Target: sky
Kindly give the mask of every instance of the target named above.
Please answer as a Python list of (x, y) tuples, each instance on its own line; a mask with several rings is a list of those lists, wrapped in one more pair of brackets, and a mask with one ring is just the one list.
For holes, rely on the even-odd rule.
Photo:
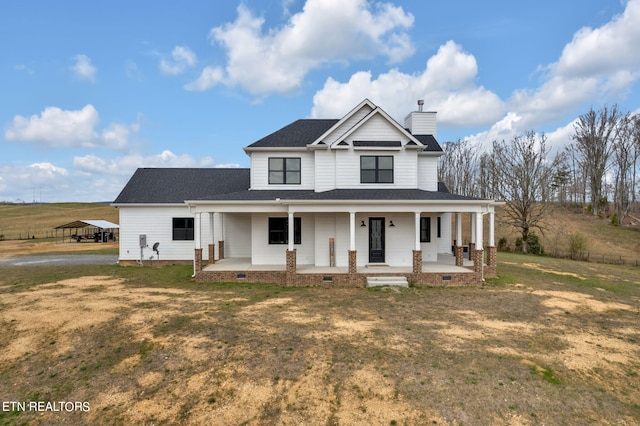
[(624, 111), (640, 110), (640, 0), (601, 0), (520, 2), (511, 0), (466, 1), (356, 0), (131, 1), (117, 0), (106, 2), (0, 1), (0, 201), (29, 202), (113, 201), (137, 167), (249, 167), (249, 159), (242, 148), (300, 118), (340, 118), (367, 97), (399, 122), (424, 98), (424, 109), (437, 112), (439, 142), (468, 139), (482, 147), (496, 140), (507, 140), (531, 130), (546, 134), (550, 145), (560, 149), (570, 143), (575, 119), (593, 108), (616, 104)]

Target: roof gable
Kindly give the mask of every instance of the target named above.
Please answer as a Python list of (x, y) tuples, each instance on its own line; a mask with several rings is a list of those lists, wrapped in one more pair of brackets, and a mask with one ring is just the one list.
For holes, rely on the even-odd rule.
[[(380, 118), (390, 126), (394, 128), (395, 131), (406, 138), (415, 145), (421, 147), (422, 143), (402, 126), (379, 107), (375, 107), (375, 109), (368, 114), (361, 120), (348, 130), (345, 134), (341, 136), (340, 141), (345, 139), (354, 134), (364, 127), (368, 123), (373, 122), (376, 118)], [(332, 147), (337, 145), (339, 143), (333, 142)]]
[(360, 104), (355, 107), (339, 120), (330, 128), (316, 139), (311, 145), (317, 145), (322, 142), (326, 144), (325, 139), (331, 139), (332, 144), (333, 143), (339, 142), (342, 138), (340, 133), (345, 133), (343, 128), (341, 132), (341, 128), (350, 121), (358, 121), (362, 118), (358, 116), (364, 116), (374, 110), (377, 107), (370, 100), (365, 98)]

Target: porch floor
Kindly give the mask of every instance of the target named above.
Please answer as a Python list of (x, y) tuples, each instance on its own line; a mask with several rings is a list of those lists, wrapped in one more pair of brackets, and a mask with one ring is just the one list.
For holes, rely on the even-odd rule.
[[(251, 264), (251, 258), (225, 258), (203, 267), (203, 271), (282, 271), (286, 270), (286, 264), (275, 264), (257, 265)], [(455, 266), (455, 256), (447, 254), (438, 254), (438, 262), (422, 262), (422, 273), (472, 273), (473, 262), (465, 258), (464, 263), (464, 267)], [(382, 264), (374, 264), (357, 267), (357, 272), (362, 274), (373, 273), (412, 273), (412, 266), (399, 267)], [(312, 264), (304, 265), (298, 264), (296, 272), (302, 274), (315, 274), (348, 273), (348, 266), (340, 267), (316, 266)]]

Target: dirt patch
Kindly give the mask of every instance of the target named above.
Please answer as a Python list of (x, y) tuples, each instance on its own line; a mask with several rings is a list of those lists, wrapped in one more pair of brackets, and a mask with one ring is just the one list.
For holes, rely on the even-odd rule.
[[(0, 400), (87, 401), (92, 405), (89, 413), (18, 413), (15, 421), (42, 424), (88, 423), (95, 424), (415, 424), (526, 425), (563, 423), (634, 424), (640, 416), (640, 392), (635, 379), (640, 371), (640, 334), (637, 328), (638, 300), (614, 299), (608, 291), (592, 295), (564, 289), (522, 287), (445, 289), (406, 289), (398, 292), (317, 288), (283, 289), (272, 286), (189, 286), (162, 287), (130, 284), (118, 276), (89, 276), (18, 288), (0, 283), (0, 323), (2, 327), (0, 361)], [(599, 409), (591, 409), (596, 399)]]

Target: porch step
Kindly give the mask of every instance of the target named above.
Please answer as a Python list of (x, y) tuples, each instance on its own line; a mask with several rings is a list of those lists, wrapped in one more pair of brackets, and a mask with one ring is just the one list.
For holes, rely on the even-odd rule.
[(406, 277), (400, 276), (376, 276), (374, 277), (367, 277), (367, 282), (366, 287), (391, 286), (408, 287), (408, 282)]

